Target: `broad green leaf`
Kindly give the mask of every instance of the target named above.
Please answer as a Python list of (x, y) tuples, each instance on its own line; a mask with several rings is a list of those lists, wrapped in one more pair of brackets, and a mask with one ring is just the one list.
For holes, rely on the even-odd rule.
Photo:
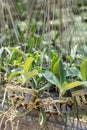
[(24, 65), (24, 75), (26, 75), (30, 69), (33, 61), (35, 59), (33, 57), (29, 57), (29, 59), (28, 57)]
[(26, 76), (24, 76), (24, 85), (26, 83), (32, 78), (38, 75), (38, 71), (36, 70), (32, 70), (34, 71), (28, 72)]
[(82, 78), (83, 81), (87, 81), (87, 58), (86, 60), (82, 62), (80, 69)]
[(62, 83), (66, 82), (66, 69), (65, 71), (63, 63), (60, 59), (60, 64), (59, 68), (60, 68), (59, 72), (60, 76), (59, 74), (61, 84), (64, 84)]
[(80, 78), (81, 80), (81, 74), (79, 70), (75, 67), (73, 67), (69, 69), (67, 73), (67, 76), (77, 77), (76, 76)]
[(59, 77), (59, 72), (60, 66), (59, 68), (60, 64), (60, 57), (56, 62), (55, 60), (57, 59), (54, 59), (53, 63), (54, 61), (53, 70), (52, 72), (57, 76), (58, 79)]
[(53, 72), (57, 77), (60, 81), (62, 85), (66, 80), (66, 71), (64, 69), (63, 62), (62, 64), (61, 58), (61, 56), (54, 65), (53, 68)]
[(70, 84), (65, 85), (65, 88), (64, 86), (62, 90), (61, 88), (61, 91), (62, 95), (68, 90), (72, 89), (76, 87), (84, 85), (83, 84), (83, 83), (79, 81), (75, 81), (77, 82), (68, 83)]
[(62, 88), (63, 88), (69, 83), (65, 82), (62, 84)]
[(60, 86), (60, 83), (56, 76), (51, 72), (49, 71), (45, 71), (47, 72), (43, 73), (43, 76), (51, 83), (57, 86)]
[(60, 57), (55, 55), (55, 57), (53, 57), (52, 61), (51, 70), (53, 73), (53, 68), (54, 64), (58, 61), (59, 58)]
[(87, 87), (87, 81), (83, 81), (84, 88), (85, 87)]
[(11, 73), (9, 77), (8, 76), (8, 81), (12, 80), (12, 78), (21, 74), (22, 74), (21, 70), (20, 72), (15, 72)]

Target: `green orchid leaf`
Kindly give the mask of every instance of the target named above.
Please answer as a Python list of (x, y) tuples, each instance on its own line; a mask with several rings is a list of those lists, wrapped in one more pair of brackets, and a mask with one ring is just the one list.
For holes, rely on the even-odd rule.
[(28, 57), (24, 65), (24, 75), (28, 75), (27, 74), (29, 71), (31, 67), (32, 63), (34, 60), (34, 58), (33, 57), (29, 57), (29, 59)]
[(80, 68), (81, 76), (83, 81), (87, 81), (87, 59), (83, 61)]
[(59, 68), (60, 68), (59, 72), (60, 76), (59, 74), (61, 84), (64, 84), (62, 83), (66, 82), (66, 69), (65, 71), (63, 63), (60, 59), (60, 64)]
[(87, 81), (83, 81), (84, 88), (85, 87), (87, 87)]
[(32, 78), (38, 75), (38, 71), (36, 70), (32, 70), (34, 71), (28, 72), (26, 76), (24, 76), (24, 83), (23, 81), (24, 85), (26, 83)]
[(64, 68), (63, 62), (61, 60), (61, 56), (54, 65), (53, 68), (53, 72), (57, 77), (60, 81), (62, 85), (66, 80), (66, 72)]
[(59, 72), (60, 68), (60, 57), (55, 63), (53, 66), (53, 71), (52, 72), (56, 75), (59, 80), (60, 78), (59, 74), (60, 76), (60, 70)]
[(77, 82), (68, 83), (70, 84), (64, 85), (66, 86), (62, 88), (64, 89), (61, 89), (61, 91), (62, 95), (66, 93), (65, 92), (76, 87), (83, 86), (83, 83), (79, 81), (75, 81)]
[(13, 77), (23, 74), (22, 73), (21, 71), (18, 72), (13, 72), (9, 75), (8, 80), (8, 81), (12, 80)]
[(68, 76), (76, 77), (76, 76), (80, 78), (81, 80), (81, 74), (79, 70), (75, 67), (71, 67), (67, 72), (67, 76), (70, 77)]
[(54, 64), (58, 61), (59, 57), (58, 55), (53, 55), (56, 56), (52, 58), (52, 61), (51, 70), (53, 73), (53, 68)]
[(69, 83), (65, 82), (62, 84), (62, 88), (63, 88)]
[(60, 86), (60, 83), (56, 76), (51, 72), (49, 71), (45, 71), (47, 72), (43, 73), (43, 76), (51, 83), (57, 86)]

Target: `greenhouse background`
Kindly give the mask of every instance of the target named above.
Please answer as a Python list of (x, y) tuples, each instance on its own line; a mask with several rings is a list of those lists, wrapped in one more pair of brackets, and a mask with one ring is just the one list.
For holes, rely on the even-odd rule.
[(27, 130), (76, 130), (86, 130), (87, 128), (87, 71), (87, 0), (21, 0), (0, 0), (0, 130), (18, 130), (22, 129)]

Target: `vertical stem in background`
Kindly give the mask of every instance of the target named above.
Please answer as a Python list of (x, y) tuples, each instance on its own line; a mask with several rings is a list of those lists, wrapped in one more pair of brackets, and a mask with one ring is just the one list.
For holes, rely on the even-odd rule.
[[(55, 16), (55, 10), (56, 6), (55, 8), (56, 3), (55, 0), (53, 0), (52, 3), (52, 23), (54, 22)], [(54, 30), (54, 25), (52, 24), (52, 30)]]
[(10, 11), (10, 7), (8, 1), (7, 2), (7, 9), (11, 20), (14, 31), (18, 44), (21, 44), (19, 42), (18, 33), (16, 28), (14, 22), (11, 10)]
[(0, 0), (0, 32), (1, 34), (1, 30), (2, 22), (2, 0)]
[(34, 11), (34, 7), (37, 2), (37, 0), (27, 0), (27, 19), (28, 23), (27, 28), (25, 42), (27, 40), (29, 32), (30, 27), (30, 23), (33, 11)]
[[(47, 9), (48, 7), (47, 12), (48, 12), (47, 15), (47, 29), (48, 31), (46, 32), (50, 33), (50, 23), (49, 25), (50, 19), (50, 8), (51, 4), (50, 0), (48, 0), (47, 3)], [(48, 46), (49, 50), (48, 54), (49, 58), (48, 65), (48, 70), (50, 68), (51, 60), (51, 42), (50, 38), (51, 38), (49, 33), (48, 42)]]
[(4, 31), (4, 24), (5, 26), (4, 21), (4, 15), (3, 4), (3, 0), (0, 0), (0, 29), (1, 27), (0, 32), (3, 33)]
[[(48, 58), (49, 56), (48, 63), (48, 71), (50, 69), (51, 61), (51, 42), (50, 38), (51, 40), (50, 33), (50, 23), (49, 25), (50, 19), (50, 14), (51, 16), (50, 11), (51, 13), (50, 8), (51, 10), (50, 6), (51, 8), (51, 2), (50, 1), (52, 0), (47, 0), (47, 33), (49, 34), (48, 37), (47, 41), (48, 43)], [(47, 90), (49, 93), (49, 88)]]
[[(3, 34), (4, 32), (4, 24), (5, 26), (4, 22), (4, 18), (3, 5), (3, 0), (0, 0), (0, 33)], [(0, 60), (0, 65), (3, 66), (3, 55), (1, 53)], [(3, 80), (2, 71), (0, 68), (0, 84)], [(0, 43), (0, 49), (2, 46), (2, 39)]]
[(64, 45), (63, 44), (63, 18), (62, 14), (63, 16), (62, 11), (62, 4), (63, 4), (62, 0), (60, 0), (58, 1), (59, 7), (59, 16), (60, 24), (59, 28), (60, 38), (60, 44)]
[[(69, 10), (71, 22), (71, 26), (75, 27), (74, 26), (74, 21), (73, 8), (73, 0), (71, 0), (69, 4)], [(71, 27), (69, 31), (70, 33), (70, 40), (69, 49), (70, 53), (68, 54), (71, 54), (71, 51), (73, 43), (73, 41), (72, 43), (73, 39), (74, 27), (71, 31)]]
[[(65, 54), (65, 55), (69, 54), (67, 53), (68, 45), (68, 37), (67, 39), (68, 35), (68, 30), (69, 26), (68, 28), (68, 21), (65, 25), (65, 28), (64, 39), (65, 37), (64, 42), (66, 43), (65, 48), (66, 49)], [(68, 0), (65, 0), (64, 9), (64, 18), (66, 22), (68, 18)]]
[(47, 28), (48, 30), (47, 26), (48, 28), (47, 18), (48, 14), (47, 10), (48, 10), (47, 0), (44, 0), (43, 3), (43, 8), (44, 12), (43, 19), (43, 23), (42, 36), (41, 34), (42, 39), (43, 39), (40, 44), (40, 51), (41, 55), (40, 66), (41, 70), (43, 66), (44, 55), (45, 51), (45, 47), (44, 49), (43, 45), (42, 43), (41, 45), (42, 41), (44, 41), (44, 37), (43, 36), (46, 32), (47, 34)]
[[(84, 9), (82, 10), (81, 19), (83, 20), (84, 13)], [(82, 1), (82, 7), (84, 7), (84, 1)]]

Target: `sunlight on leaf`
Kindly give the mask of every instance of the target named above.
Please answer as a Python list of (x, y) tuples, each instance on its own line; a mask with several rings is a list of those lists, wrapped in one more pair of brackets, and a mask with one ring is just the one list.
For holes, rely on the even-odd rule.
[(59, 57), (59, 56), (53, 53), (52, 55), (54, 55), (52, 59), (51, 68), (52, 73), (53, 72), (53, 68), (54, 64), (58, 61)]
[(62, 85), (66, 80), (66, 71), (64, 69), (63, 62), (62, 64), (61, 58), (61, 56), (56, 62), (53, 67), (53, 72), (57, 77), (59, 79)]
[(86, 60), (84, 61), (83, 61), (80, 68), (82, 79), (83, 81), (87, 81), (87, 60)]
[(33, 61), (34, 61), (34, 58), (33, 57), (29, 57), (26, 61), (24, 65), (24, 75), (26, 75), (30, 69)]
[(34, 71), (28, 72), (26, 76), (24, 76), (24, 83), (25, 83), (32, 78), (38, 75), (38, 71), (36, 70), (32, 70)]
[(60, 77), (59, 74), (60, 76), (59, 72), (60, 68), (60, 57), (55, 63), (53, 66), (53, 72), (57, 77), (58, 79)]
[(61, 93), (63, 94), (68, 90), (72, 89), (76, 87), (82, 86), (84, 84), (82, 82), (78, 81), (70, 83), (66, 85), (65, 84), (65, 88), (64, 86), (62, 90), (61, 88)]
[(19, 71), (21, 72), (15, 72), (11, 73), (9, 77), (8, 76), (8, 81), (12, 80), (12, 78), (21, 74), (23, 72)]

